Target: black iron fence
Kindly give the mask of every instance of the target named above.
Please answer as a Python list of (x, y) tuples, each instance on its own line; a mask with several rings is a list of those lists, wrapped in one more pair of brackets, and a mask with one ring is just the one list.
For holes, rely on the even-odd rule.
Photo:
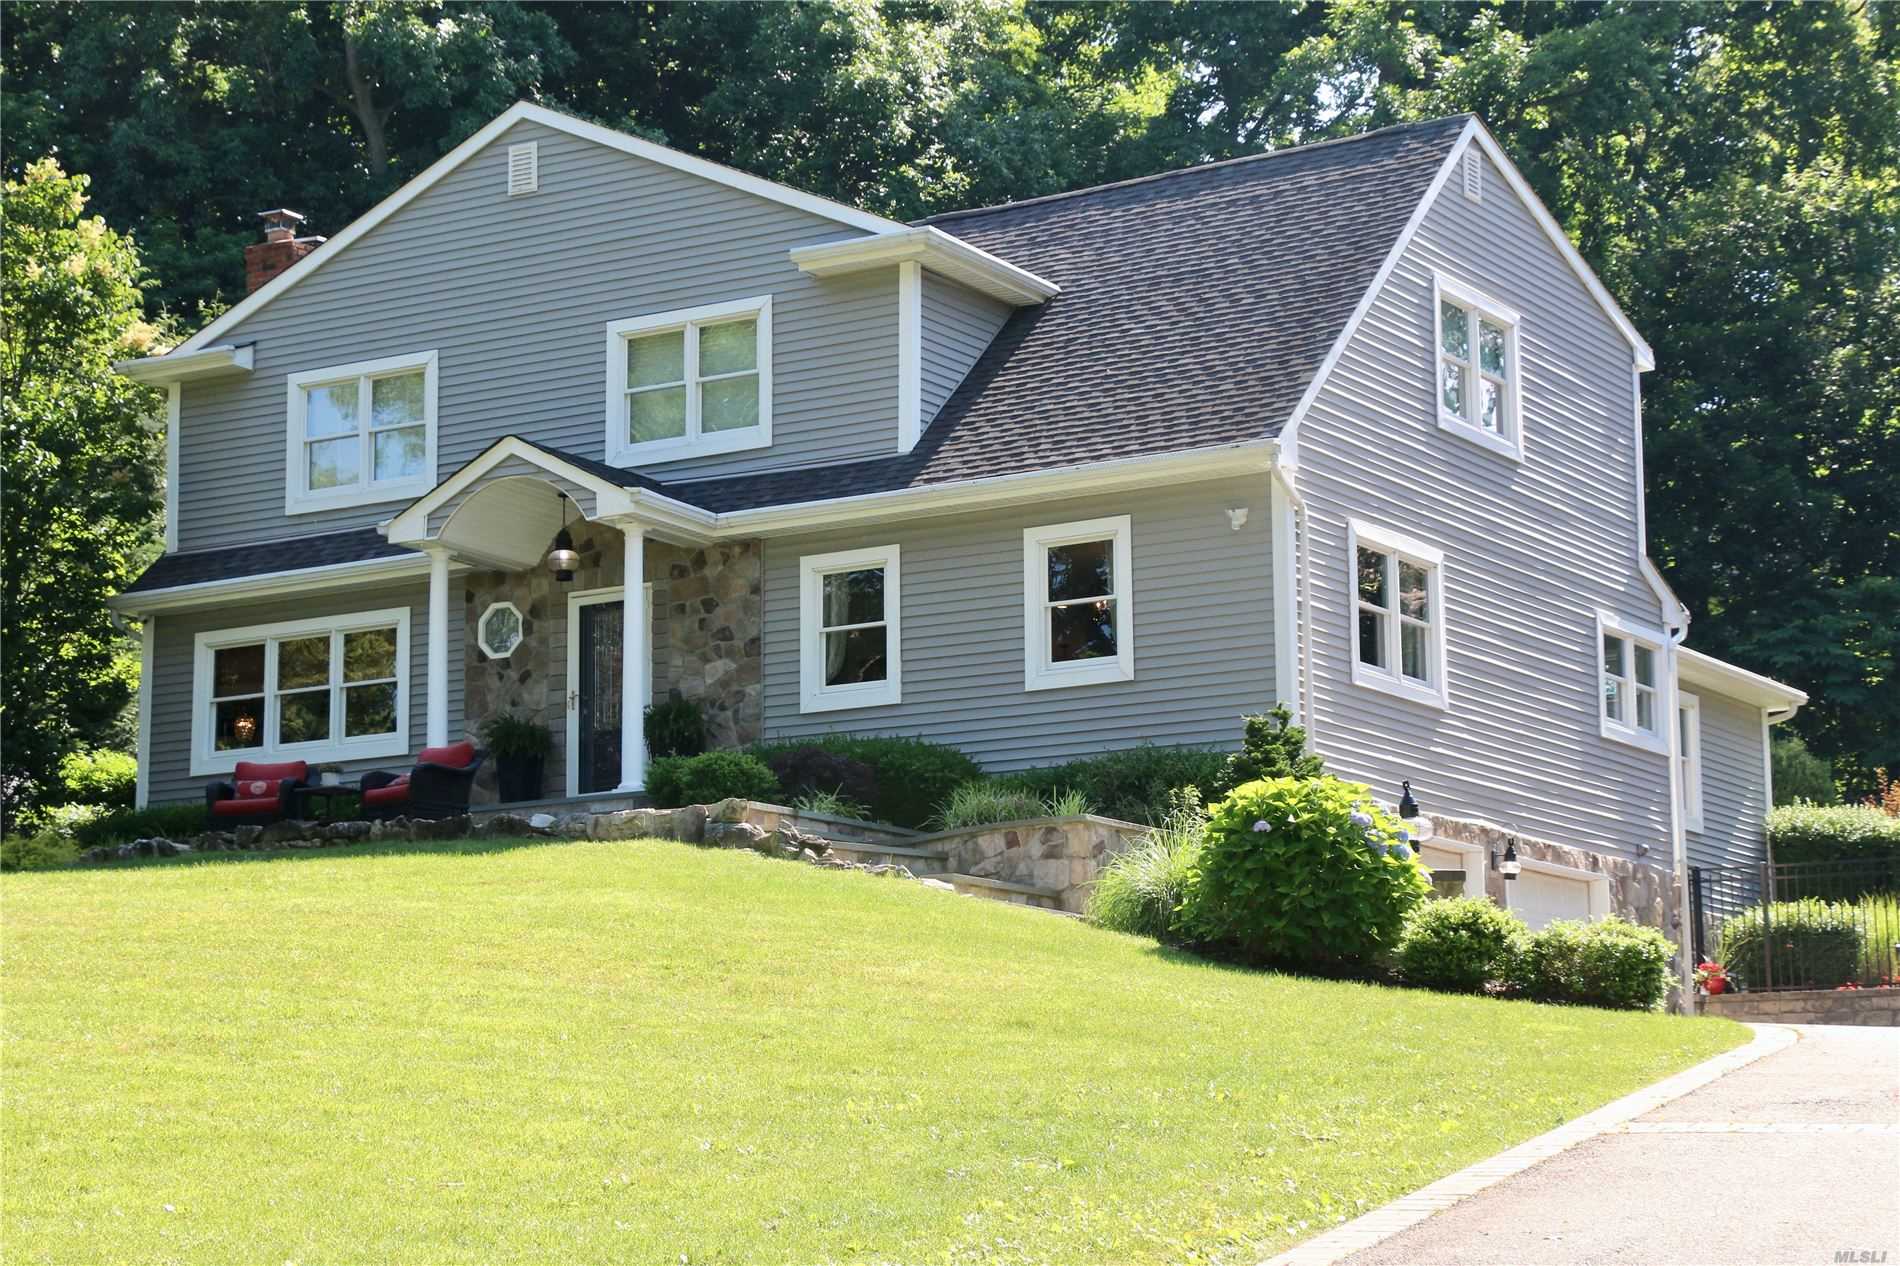
[(1690, 890), (1693, 950), (1698, 964), (1721, 964), (1711, 991), (1864, 988), (1900, 985), (1900, 858), (1861, 861), (1690, 868)]

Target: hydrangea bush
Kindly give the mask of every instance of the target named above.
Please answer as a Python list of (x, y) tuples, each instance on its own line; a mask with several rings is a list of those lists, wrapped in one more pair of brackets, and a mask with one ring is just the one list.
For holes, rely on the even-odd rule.
[(1429, 875), (1416, 859), (1407, 831), (1373, 803), (1368, 787), (1331, 777), (1254, 780), (1236, 787), (1210, 811), (1204, 842), (1188, 880), (1181, 913), (1183, 927), (1198, 940), (1224, 946), (1248, 958), (1327, 970), (1361, 965), (1394, 945), (1408, 913), (1431, 894)]

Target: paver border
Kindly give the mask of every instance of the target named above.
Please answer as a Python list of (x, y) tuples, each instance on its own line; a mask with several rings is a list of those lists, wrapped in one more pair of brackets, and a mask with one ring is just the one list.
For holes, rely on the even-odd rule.
[(1260, 1266), (1332, 1266), (1352, 1254), (1382, 1242), (1440, 1212), (1548, 1158), (1605, 1133), (1758, 1060), (1788, 1048), (1799, 1039), (1799, 1032), (1781, 1024), (1749, 1024), (1755, 1035), (1750, 1043), (1715, 1057), (1616, 1100), (1519, 1145), (1478, 1162), (1264, 1261)]

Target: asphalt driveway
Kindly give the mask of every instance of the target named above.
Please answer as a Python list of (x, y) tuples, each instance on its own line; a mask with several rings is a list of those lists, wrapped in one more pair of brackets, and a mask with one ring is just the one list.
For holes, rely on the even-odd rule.
[(1794, 1026), (1800, 1037), (1793, 1045), (1517, 1174), (1344, 1261), (1352, 1266), (1563, 1266), (1605, 1263), (1743, 1266), (1830, 1266), (1842, 1262), (1900, 1265), (1900, 1029)]

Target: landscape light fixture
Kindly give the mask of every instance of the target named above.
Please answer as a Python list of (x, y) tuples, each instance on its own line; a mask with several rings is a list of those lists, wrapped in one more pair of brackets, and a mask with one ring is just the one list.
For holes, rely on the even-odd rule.
[(572, 581), (580, 560), (567, 526), (567, 513), (568, 499), (564, 494), (556, 493), (562, 507), (562, 525), (555, 537), (545, 562), (557, 581), (565, 583)]
[(1496, 863), (1496, 867), (1504, 880), (1513, 881), (1519, 877), (1521, 869), (1516, 850), (1516, 837), (1507, 838), (1507, 845), (1501, 860)]
[(1419, 805), (1413, 796), (1409, 780), (1403, 780), (1402, 785), (1402, 795), (1398, 808), (1399, 817), (1407, 820), (1416, 819), (1419, 815)]

